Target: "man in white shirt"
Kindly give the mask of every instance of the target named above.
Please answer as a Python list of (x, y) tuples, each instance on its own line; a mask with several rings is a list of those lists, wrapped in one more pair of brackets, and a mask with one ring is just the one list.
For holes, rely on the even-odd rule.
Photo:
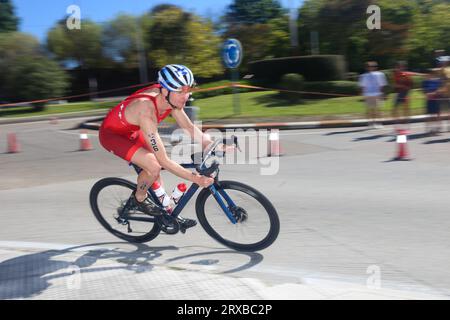
[(377, 124), (377, 118), (380, 118), (379, 113), (379, 109), (382, 103), (384, 95), (383, 89), (387, 84), (386, 78), (384, 73), (377, 71), (377, 62), (373, 61), (369, 61), (366, 65), (367, 72), (361, 75), (359, 79), (359, 85), (362, 89), (362, 94), (365, 98), (367, 106), (367, 117), (371, 122), (368, 126), (375, 128), (381, 128), (383, 127), (381, 123)]

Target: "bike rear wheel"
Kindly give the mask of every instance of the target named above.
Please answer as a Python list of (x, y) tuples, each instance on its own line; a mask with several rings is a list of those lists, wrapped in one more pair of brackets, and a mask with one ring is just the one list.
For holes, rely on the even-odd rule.
[[(222, 244), (230, 248), (240, 251), (256, 251), (264, 249), (271, 245), (276, 239), (279, 233), (280, 224), (277, 212), (271, 203), (265, 196), (255, 189), (247, 185), (238, 182), (230, 181), (222, 181), (214, 185), (226, 205), (238, 222), (234, 224), (232, 223), (214, 197), (208, 189), (202, 190), (197, 199), (196, 204), (196, 212), (200, 223), (207, 233), (213, 238)], [(226, 194), (231, 200), (231, 204), (227, 198), (222, 194)]]
[[(90, 192), (90, 205), (95, 216), (102, 226), (108, 231), (117, 237), (130, 242), (142, 243), (150, 241), (157, 237), (161, 230), (159, 225), (156, 221), (156, 219), (136, 210), (129, 210), (123, 211), (126, 204), (132, 193), (136, 188), (136, 184), (126, 180), (118, 178), (105, 178), (95, 183)], [(142, 219), (142, 221), (131, 220), (133, 219)]]

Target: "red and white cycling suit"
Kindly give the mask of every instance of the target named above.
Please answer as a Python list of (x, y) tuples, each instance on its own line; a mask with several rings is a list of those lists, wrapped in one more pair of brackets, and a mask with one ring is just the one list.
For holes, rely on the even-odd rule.
[(143, 98), (151, 100), (154, 106), (158, 124), (170, 114), (172, 110), (168, 109), (164, 114), (160, 116), (157, 105), (156, 98), (148, 94), (142, 93), (144, 91), (157, 88), (158, 90), (162, 85), (156, 84), (137, 91), (128, 97), (109, 112), (102, 124), (99, 131), (99, 139), (101, 144), (107, 151), (111, 152), (129, 162), (130, 162), (135, 152), (142, 147), (151, 151), (151, 149), (146, 142), (142, 132), (139, 126), (131, 124), (125, 119), (125, 111), (127, 107), (134, 99)]

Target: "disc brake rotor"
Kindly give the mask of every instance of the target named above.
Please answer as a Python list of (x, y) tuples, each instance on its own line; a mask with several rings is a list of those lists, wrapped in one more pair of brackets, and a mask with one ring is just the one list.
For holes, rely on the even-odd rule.
[(239, 207), (234, 207), (236, 208), (232, 208), (231, 211), (233, 215), (237, 222), (245, 222), (248, 218), (248, 213), (243, 208)]

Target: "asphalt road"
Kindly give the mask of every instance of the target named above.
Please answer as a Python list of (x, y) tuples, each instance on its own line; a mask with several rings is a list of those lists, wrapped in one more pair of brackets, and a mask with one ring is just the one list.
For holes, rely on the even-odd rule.
[[(448, 188), (450, 173), (450, 133), (446, 132), (436, 137), (424, 137), (422, 124), (414, 124), (407, 146), (412, 161), (390, 161), (397, 153), (397, 146), (390, 126), (383, 129), (347, 128), (280, 132), (280, 142), (285, 155), (279, 158), (279, 171), (273, 175), (261, 175), (264, 158), (255, 158), (260, 164), (222, 166), (222, 179), (240, 181), (251, 185), (262, 192), (272, 201), (280, 216), (281, 228), (279, 239), (270, 247), (258, 253), (238, 253), (224, 247), (213, 240), (198, 226), (185, 234), (161, 235), (151, 242), (140, 245), (128, 244), (105, 232), (92, 215), (88, 200), (90, 188), (100, 178), (114, 176), (136, 178), (126, 163), (103, 150), (98, 143), (95, 130), (88, 133), (95, 150), (79, 152), (79, 131), (75, 129), (80, 120), (67, 120), (51, 125), (46, 122), (0, 126), (0, 198), (2, 225), (0, 240), (0, 298), (17, 299), (142, 298), (146, 299), (223, 298), (228, 299), (277, 298), (282, 299), (319, 298), (405, 298), (450, 297), (450, 229)], [(5, 154), (7, 132), (16, 132), (22, 151), (16, 154)], [(69, 283), (76, 272), (82, 275), (82, 289)], [(164, 172), (166, 185), (172, 186), (181, 180)], [(192, 202), (185, 211), (187, 217), (196, 217)]]

